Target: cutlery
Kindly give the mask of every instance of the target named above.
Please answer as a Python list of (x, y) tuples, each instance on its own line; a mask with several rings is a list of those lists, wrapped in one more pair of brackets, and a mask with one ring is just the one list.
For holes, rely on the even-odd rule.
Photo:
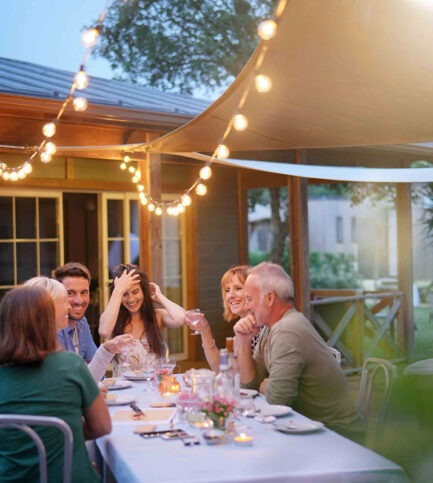
[(136, 403), (132, 403), (131, 402), (130, 407), (134, 412), (135, 413), (134, 417), (138, 417), (142, 416), (145, 417), (145, 414), (139, 407)]

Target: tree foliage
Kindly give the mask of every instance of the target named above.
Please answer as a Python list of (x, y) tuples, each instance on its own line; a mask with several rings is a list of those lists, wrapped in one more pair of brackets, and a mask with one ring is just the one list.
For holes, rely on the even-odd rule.
[(232, 78), (238, 74), (252, 53), (259, 40), (256, 32), (257, 24), (273, 12), (277, 0), (115, 0), (108, 10), (99, 46), (95, 50), (95, 54), (107, 59), (115, 71), (121, 73), (120, 78), (144, 85), (154, 86), (169, 91), (191, 94), (195, 88), (210, 90), (227, 84), (228, 79)]

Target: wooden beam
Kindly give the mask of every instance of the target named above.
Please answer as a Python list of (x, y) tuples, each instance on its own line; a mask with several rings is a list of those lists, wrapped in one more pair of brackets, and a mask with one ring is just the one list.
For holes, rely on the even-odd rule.
[(411, 184), (407, 183), (396, 183), (396, 207), (397, 229), (398, 278), (398, 289), (403, 292), (403, 296), (401, 312), (402, 316), (398, 328), (398, 336), (399, 346), (403, 349), (405, 356), (410, 359), (413, 352), (414, 344), (414, 322), (413, 299), (413, 263), (412, 256), (413, 252), (412, 239), (412, 215)]
[[(308, 216), (308, 200), (307, 185), (308, 181), (304, 178), (289, 176), (288, 181), (289, 219), (290, 245), (291, 261), (291, 276), (294, 284), (295, 294), (295, 307), (301, 312), (310, 320), (311, 315), (310, 298), (309, 255)], [(297, 151), (296, 159), (297, 163), (306, 163), (303, 152)]]

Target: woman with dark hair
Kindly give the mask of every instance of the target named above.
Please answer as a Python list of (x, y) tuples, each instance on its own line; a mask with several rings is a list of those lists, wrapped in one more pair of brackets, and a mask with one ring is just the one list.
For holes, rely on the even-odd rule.
[[(120, 264), (113, 269), (113, 282), (110, 287), (110, 300), (100, 318), (99, 334), (103, 337), (111, 337), (126, 333), (131, 335), (138, 343), (137, 367), (140, 363), (140, 350), (145, 353), (149, 352), (159, 357), (166, 356), (168, 352), (162, 335), (163, 329), (167, 327), (172, 328), (182, 327), (185, 323), (184, 318), (185, 310), (162, 294), (157, 284), (149, 282), (147, 276), (136, 265), (126, 264)], [(154, 307), (154, 303), (161, 307)]]
[[(225, 272), (221, 279), (221, 291), (224, 310), (223, 316), (226, 321), (231, 322), (235, 322), (246, 315), (244, 307), (245, 303), (244, 288), (245, 282), (251, 267), (246, 265), (240, 265), (232, 267)], [(217, 372), (219, 371), (219, 351), (212, 335), (212, 331), (210, 325), (203, 314), (197, 328), (196, 326), (190, 328), (196, 329), (200, 332), (204, 351), (206, 359), (211, 369)]]
[[(105, 402), (84, 361), (74, 353), (60, 350), (56, 334), (55, 311), (52, 296), (42, 287), (22, 286), (7, 292), (0, 304), (0, 413), (51, 416), (63, 419), (71, 428), (74, 440), (73, 467), (73, 482), (96, 482), (100, 479), (89, 461), (84, 440), (97, 438), (111, 432), (111, 421)], [(1, 482), (38, 481), (39, 473), (38, 457), (31, 439), (21, 432), (9, 429), (0, 431), (0, 476)], [(49, 427), (38, 427), (37, 431), (47, 448), (48, 474), (49, 481), (61, 481), (63, 469), (63, 436), (57, 429)]]

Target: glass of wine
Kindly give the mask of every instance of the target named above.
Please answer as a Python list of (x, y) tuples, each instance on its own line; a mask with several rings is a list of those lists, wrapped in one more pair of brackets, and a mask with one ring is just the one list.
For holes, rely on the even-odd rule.
[(146, 381), (146, 385), (144, 391), (150, 391), (152, 385), (151, 383), (156, 373), (157, 366), (156, 362), (156, 357), (152, 354), (148, 354), (147, 356), (143, 357), (140, 362), (140, 366), (141, 372), (143, 376)]
[[(191, 309), (186, 311), (185, 316), (188, 322), (194, 327), (198, 325), (202, 316), (201, 310), (197, 308), (195, 309)], [(197, 329), (190, 335), (200, 335), (200, 333)]]

